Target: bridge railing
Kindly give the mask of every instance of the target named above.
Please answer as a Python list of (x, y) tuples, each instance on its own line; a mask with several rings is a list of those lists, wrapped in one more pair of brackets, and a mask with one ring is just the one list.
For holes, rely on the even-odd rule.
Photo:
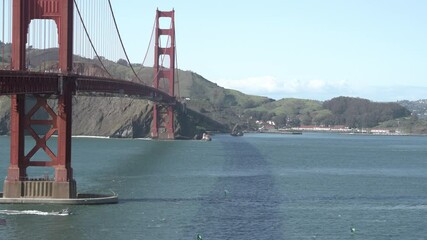
[(154, 102), (170, 105), (175, 104), (176, 100), (175, 98), (160, 90), (141, 84), (128, 81), (101, 77), (94, 77), (71, 74), (67, 75), (58, 73), (41, 73), (21, 71), (2, 71), (0, 73), (0, 95), (29, 94), (60, 94), (62, 91), (63, 81), (73, 81), (73, 95), (77, 92), (81, 92), (102, 93), (123, 95), (137, 97), (150, 100)]

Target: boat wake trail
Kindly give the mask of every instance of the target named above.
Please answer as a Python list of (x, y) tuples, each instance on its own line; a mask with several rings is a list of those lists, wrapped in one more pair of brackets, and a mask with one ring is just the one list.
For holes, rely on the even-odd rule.
[(67, 216), (71, 214), (69, 210), (67, 209), (63, 209), (59, 211), (46, 212), (35, 210), (0, 210), (0, 214), (3, 215), (32, 215), (51, 216)]

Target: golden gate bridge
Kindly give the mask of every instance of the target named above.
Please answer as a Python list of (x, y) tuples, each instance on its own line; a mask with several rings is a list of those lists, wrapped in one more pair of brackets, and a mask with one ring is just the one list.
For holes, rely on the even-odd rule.
[[(174, 11), (157, 11), (150, 43), (142, 64), (137, 66), (130, 61), (116, 21), (111, 1), (95, 0), (91, 1), (79, 0), (1, 0), (2, 35), (0, 73), (0, 95), (10, 96), (11, 102), (10, 127), (10, 162), (3, 190), (3, 199), (32, 199), (36, 198), (55, 199), (79, 199), (71, 165), (72, 97), (79, 93), (85, 93), (147, 99), (154, 102), (151, 138), (174, 139), (174, 107), (176, 103), (175, 82), (175, 69), (176, 61)], [(46, 167), (54, 169), (54, 180), (42, 180), (29, 177), (27, 171), (28, 167)], [(113, 65), (108, 58), (117, 59), (130, 68), (133, 76), (115, 76), (109, 68)], [(145, 63), (150, 49), (153, 49), (154, 61), (152, 66), (153, 72), (149, 77), (140, 74), (143, 68), (147, 68)], [(97, 72), (85, 71), (84, 66), (90, 58), (98, 60)], [(25, 151), (25, 137), (26, 133), (33, 138), (35, 143), (29, 152)], [(35, 160), (34, 156), (38, 151), (44, 151), (49, 159)], [(56, 135), (57, 149), (51, 149), (46, 142)], [(36, 131), (36, 127), (41, 125), (49, 128), (42, 136)], [(159, 26), (162, 19), (169, 19), (169, 27)], [(47, 113), (44, 119), (34, 116), (40, 111)], [(58, 103), (55, 110), (50, 104), (52, 99)]]

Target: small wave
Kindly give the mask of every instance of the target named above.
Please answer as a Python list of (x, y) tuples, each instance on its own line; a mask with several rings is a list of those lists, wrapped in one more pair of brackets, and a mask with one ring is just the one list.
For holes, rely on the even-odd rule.
[(370, 209), (375, 210), (427, 210), (427, 205), (396, 205), (394, 206), (378, 206), (370, 207)]
[(55, 212), (55, 211), (50, 212), (46, 212), (35, 210), (0, 210), (0, 214), (7, 215), (31, 215), (50, 216), (66, 216), (70, 215), (70, 212), (67, 210), (66, 209), (59, 211)]
[(289, 207), (286, 209), (291, 209), (312, 210), (321, 210), (342, 211), (362, 210), (367, 211), (392, 211), (401, 210), (405, 211), (412, 210), (417, 210), (426, 211), (427, 209), (427, 205), (423, 204), (411, 205), (380, 205), (382, 206), (376, 205), (366, 205), (362, 204), (356, 206), (352, 205), (334, 206), (323, 206), (325, 207), (319, 206), (320, 207), (314, 206), (305, 206)]
[(102, 139), (108, 139), (111, 137), (105, 136), (98, 136), (82, 135), (74, 135), (71, 137), (76, 138), (87, 138)]

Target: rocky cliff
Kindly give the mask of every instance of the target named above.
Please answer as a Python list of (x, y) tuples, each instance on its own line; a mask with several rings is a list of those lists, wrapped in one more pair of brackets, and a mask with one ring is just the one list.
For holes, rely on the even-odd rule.
[[(105, 136), (123, 138), (138, 138), (149, 137), (152, 116), (153, 104), (147, 100), (116, 97), (78, 96), (73, 96), (73, 115), (72, 130), (74, 135)], [(184, 105), (178, 104), (175, 113), (176, 137), (185, 139), (192, 138), (196, 135), (205, 131), (228, 131), (226, 126), (190, 109), (187, 109)], [(0, 135), (9, 134), (10, 112), (10, 97), (2, 96), (0, 99)], [(56, 109), (56, 101), (48, 100), (52, 109)]]

